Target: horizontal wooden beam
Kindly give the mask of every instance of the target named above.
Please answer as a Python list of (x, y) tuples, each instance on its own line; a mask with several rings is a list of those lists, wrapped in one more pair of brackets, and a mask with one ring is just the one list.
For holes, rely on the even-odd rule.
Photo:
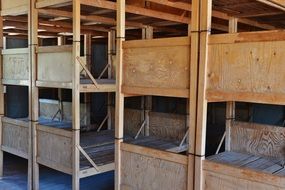
[[(181, 15), (177, 15), (160, 11), (158, 11), (141, 7), (130, 5), (126, 5), (125, 9), (127, 13), (129, 13), (147, 16), (160, 19), (167, 20), (180, 23), (189, 24), (190, 20), (190, 18), (179, 16)], [(81, 4), (107, 9), (116, 10), (116, 3), (114, 2), (103, 0), (91, 0), (93, 1), (87, 0), (81, 0)]]

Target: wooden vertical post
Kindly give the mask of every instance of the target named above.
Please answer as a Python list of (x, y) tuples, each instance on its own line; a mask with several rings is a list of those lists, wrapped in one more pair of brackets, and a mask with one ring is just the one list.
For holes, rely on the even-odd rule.
[[(226, 151), (230, 151), (231, 150), (230, 145), (231, 138), (230, 136), (230, 132), (232, 125), (233, 120), (234, 122), (235, 116), (235, 102), (227, 102), (226, 107), (226, 132), (225, 145), (225, 149)], [(230, 18), (229, 21), (229, 33), (236, 33), (238, 29), (237, 30), (238, 24), (238, 19), (236, 18)]]
[(73, 77), (72, 84), (73, 82), (72, 95), (73, 93), (72, 100), (72, 113), (73, 143), (72, 145), (73, 149), (73, 166), (72, 185), (72, 189), (75, 190), (79, 190), (80, 186), (80, 178), (79, 174), (80, 166), (80, 156), (79, 149), (77, 148), (80, 144), (80, 66), (77, 61), (77, 57), (81, 56), (80, 55), (80, 0), (73, 0)]
[(197, 108), (196, 125), (196, 129), (195, 162), (195, 190), (199, 190), (203, 189), (204, 181), (203, 171), (202, 167), (202, 163), (205, 158), (206, 133), (207, 110), (206, 89), (206, 79), (208, 56), (208, 39), (211, 32), (211, 27), (212, 5), (212, 0), (200, 0), (200, 31), (199, 54), (198, 78), (198, 85)]
[(29, 141), (30, 143), (29, 159), (28, 170), (29, 175), (28, 179), (29, 189), (39, 190), (39, 166), (37, 162), (37, 136), (36, 125), (38, 121), (38, 113), (39, 113), (38, 109), (39, 105), (38, 100), (38, 88), (36, 87), (37, 71), (37, 59), (36, 50), (38, 46), (38, 11), (36, 8), (36, 0), (30, 0), (28, 15), (29, 35), (28, 34), (29, 42), (29, 52), (30, 66), (29, 71), (30, 75), (29, 82), (30, 80), (29, 87), (29, 109), (30, 131)]
[[(108, 34), (108, 79), (111, 79), (112, 77), (112, 56), (114, 49), (113, 49), (115, 41), (113, 39), (115, 34), (114, 31), (109, 31)], [(110, 93), (108, 93), (107, 106), (107, 116), (108, 114), (107, 126), (108, 130), (111, 130), (112, 126), (112, 116), (111, 111), (112, 107), (111, 106), (112, 98), (112, 94)]]
[(188, 182), (187, 186), (189, 190), (193, 189), (194, 187), (194, 177), (195, 171), (194, 173), (195, 163), (195, 149), (196, 127), (196, 121), (197, 93), (197, 85), (198, 69), (199, 57), (198, 59), (199, 51), (199, 23), (200, 23), (199, 19), (200, 15), (199, 16), (200, 10), (199, 8), (200, 4), (200, 0), (192, 0), (191, 23), (189, 23), (188, 28), (188, 33), (191, 37), (191, 46), (190, 51), (191, 55), (190, 64), (190, 90), (189, 103), (187, 108), (189, 111), (189, 148), (188, 153), (189, 151), (188, 164)]
[(115, 189), (118, 190), (120, 189), (121, 179), (121, 153), (120, 149), (121, 147), (121, 143), (123, 140), (124, 110), (124, 95), (122, 91), (123, 61), (123, 48), (122, 46), (125, 39), (125, 0), (117, 0), (117, 31), (116, 35), (117, 37), (116, 60), (116, 83), (117, 87), (116, 92), (115, 118), (115, 139), (116, 137), (115, 144)]
[[(150, 120), (150, 112), (152, 108), (152, 96), (145, 96), (144, 102), (145, 104), (145, 115), (144, 113), (146, 122), (144, 133), (145, 136), (149, 136)], [(149, 26), (148, 26), (147, 27), (143, 29), (143, 38), (146, 39), (153, 39), (153, 27)]]
[[(0, 147), (2, 147), (3, 142), (2, 135), (2, 129), (3, 131), (2, 124), (2, 118), (4, 115), (4, 87), (2, 83), (3, 73), (3, 59), (2, 54), (1, 52), (0, 54)], [(3, 48), (5, 47), (4, 42), (5, 42), (3, 32), (3, 18), (4, 17), (0, 16), (0, 50), (2, 53)], [(2, 148), (0, 148), (0, 177), (4, 176), (3, 175), (3, 153)], [(0, 7), (2, 11), (2, 6), (0, 1)]]
[[(86, 58), (86, 66), (90, 72), (91, 70), (92, 72), (92, 61), (91, 57), (92, 51), (92, 36), (91, 34), (87, 34), (85, 35), (84, 36), (84, 55)], [(91, 94), (87, 93), (85, 93), (84, 96), (84, 102), (85, 106), (84, 113), (86, 115), (85, 120), (85, 125), (88, 124), (86, 125), (90, 124), (90, 115), (89, 115), (91, 108)]]
[[(60, 116), (59, 120), (62, 121), (63, 121), (64, 117), (63, 113), (63, 109), (62, 94), (62, 89), (58, 88), (58, 105), (60, 112)], [(57, 38), (58, 40), (58, 41), (57, 45), (59, 46), (63, 45), (63, 37), (61, 36)]]

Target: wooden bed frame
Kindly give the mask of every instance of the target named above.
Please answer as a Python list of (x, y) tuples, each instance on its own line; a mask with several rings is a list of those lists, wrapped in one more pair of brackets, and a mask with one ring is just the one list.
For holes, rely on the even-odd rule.
[[(72, 67), (73, 69), (72, 60), (72, 46), (68, 45), (64, 45), (62, 46), (50, 46), (40, 47), (37, 49), (38, 59), (38, 66), (37, 79), (36, 86), (40, 87), (63, 88), (72, 89)], [(95, 79), (85, 65), (86, 65), (82, 59), (78, 57), (77, 63), (81, 65), (81, 70), (84, 70), (87, 74), (87, 78), (81, 79), (80, 84), (80, 93), (95, 92), (115, 92), (116, 87), (115, 86), (115, 80), (111, 79)]]
[[(72, 170), (73, 166), (72, 161), (72, 145), (73, 133), (71, 129), (71, 123), (62, 122), (42, 121), (36, 126), (37, 134), (37, 163), (41, 164), (56, 170), (72, 175)], [(80, 158), (80, 178), (88, 177), (94, 175), (114, 170), (114, 138), (112, 134), (115, 131), (101, 131), (99, 132), (86, 132), (81, 135), (81, 142), (79, 147), (78, 147), (82, 155)], [(63, 125), (63, 128), (58, 127)]]

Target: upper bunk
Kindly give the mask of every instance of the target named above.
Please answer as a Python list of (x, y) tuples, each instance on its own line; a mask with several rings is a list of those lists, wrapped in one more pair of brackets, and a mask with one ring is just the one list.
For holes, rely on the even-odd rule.
[[(37, 78), (36, 85), (39, 87), (63, 88), (72, 89), (72, 72), (73, 68), (72, 53), (72, 45), (64, 45), (62, 46), (46, 46), (38, 47), (37, 52)], [(80, 92), (115, 92), (115, 79), (95, 79), (88, 69), (86, 63), (82, 57), (77, 57), (77, 64), (81, 65), (81, 70), (84, 70), (86, 73), (86, 75), (81, 75), (80, 82)]]
[[(218, 33), (212, 32), (208, 39), (208, 49), (206, 71), (206, 98), (209, 102), (224, 101), (237, 101), (252, 102), (274, 104), (285, 104), (284, 83), (285, 76), (283, 71), (284, 69), (284, 47), (285, 34), (283, 30), (285, 26), (283, 20), (285, 16), (284, 7), (284, 3), (275, 1), (250, 1), (246, 0), (242, 1), (227, 1), (213, 0), (213, 16), (217, 11), (221, 11), (229, 15), (237, 18), (237, 30), (232, 33)], [(244, 22), (260, 23), (259, 24), (246, 30)]]
[(267, 31), (263, 32), (255, 32), (228, 34), (211, 35), (209, 39), (209, 47), (207, 73), (207, 92), (206, 96), (208, 101), (240, 101), (266, 103), (277, 104), (285, 104), (285, 82), (284, 84), (285, 75), (284, 71), (285, 67), (284, 63), (285, 57), (284, 47), (285, 33), (284, 31)]
[(184, 98), (189, 97), (190, 79), (190, 37), (175, 37), (173, 38), (168, 38), (144, 40), (132, 40), (123, 42), (123, 66), (124, 70), (123, 75), (123, 82), (122, 90), (124, 94), (150, 95), (182, 97)]

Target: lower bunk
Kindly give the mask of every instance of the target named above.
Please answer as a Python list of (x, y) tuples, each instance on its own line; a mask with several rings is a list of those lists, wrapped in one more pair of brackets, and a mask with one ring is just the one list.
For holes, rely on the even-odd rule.
[(226, 137), (230, 144), (229, 150), (225, 152), (208, 157), (207, 159), (203, 161), (204, 181), (204, 189), (209, 190), (229, 189), (244, 190), (285, 190), (285, 135), (285, 128), (277, 126), (246, 122), (232, 121), (231, 127), (229, 129), (229, 136)]
[(204, 189), (207, 190), (231, 189), (242, 190), (259, 190), (263, 189), (278, 190), (285, 190), (285, 175), (284, 160), (268, 158), (253, 155), (234, 152), (223, 152), (223, 153), (209, 157), (204, 162), (203, 167), (205, 183), (204, 184)]
[[(68, 174), (72, 175), (73, 167), (72, 155), (73, 149), (72, 145), (74, 132), (71, 128), (71, 123), (54, 121), (44, 120), (40, 121), (36, 128), (37, 132), (37, 163)], [(84, 132), (80, 132), (80, 146), (76, 147), (80, 150), (80, 178), (88, 177), (89, 176), (114, 170), (114, 130), (103, 130), (99, 132), (95, 131)]]
[(189, 159), (188, 161), (188, 156), (159, 150), (155, 149), (131, 144), (125, 143), (121, 143), (121, 150), (120, 148), (121, 156), (121, 183), (120, 185), (121, 189), (135, 190), (150, 189), (155, 189), (174, 190), (172, 189), (186, 190), (189, 184), (191, 187), (192, 180), (188, 181), (191, 177), (188, 178), (188, 170), (193, 168), (193, 162)]
[(28, 159), (29, 151), (29, 138), (30, 140), (29, 133), (30, 126), (29, 121), (27, 118), (20, 118), (14, 119), (6, 117), (1, 117), (2, 131), (2, 142), (1, 147), (2, 151), (10, 153), (23, 158)]

